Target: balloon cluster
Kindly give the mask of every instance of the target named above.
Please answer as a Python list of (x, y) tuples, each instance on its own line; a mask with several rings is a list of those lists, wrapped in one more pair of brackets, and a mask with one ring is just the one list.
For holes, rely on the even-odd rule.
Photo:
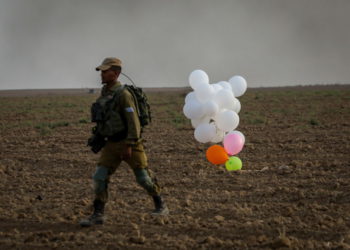
[(183, 111), (186, 117), (191, 119), (191, 123), (195, 130), (194, 135), (195, 139), (201, 143), (209, 143), (207, 142), (217, 143), (222, 142), (224, 146), (216, 145), (209, 147), (206, 153), (208, 161), (214, 164), (225, 164), (227, 171), (238, 170), (242, 168), (242, 163), (240, 159), (234, 155), (238, 154), (243, 148), (245, 141), (244, 135), (235, 129), (239, 126), (239, 114), (241, 107), (240, 101), (236, 98), (243, 95), (247, 88), (246, 80), (240, 76), (234, 76), (227, 81), (222, 81), (210, 84), (208, 75), (202, 70), (194, 70), (189, 77), (189, 83), (193, 91), (187, 94)]

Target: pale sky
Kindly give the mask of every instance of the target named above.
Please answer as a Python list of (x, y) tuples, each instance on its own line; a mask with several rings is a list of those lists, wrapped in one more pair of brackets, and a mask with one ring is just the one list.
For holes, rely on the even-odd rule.
[(350, 83), (350, 0), (173, 0), (0, 0), (0, 89), (84, 88), (100, 87), (99, 75), (94, 69), (105, 57), (114, 56), (120, 58), (124, 64), (124, 70), (140, 87), (181, 87), (188, 86), (188, 76), (194, 69), (201, 69), (207, 72), (212, 83), (228, 79), (234, 75), (241, 75), (246, 78), (249, 87), (321, 84)]

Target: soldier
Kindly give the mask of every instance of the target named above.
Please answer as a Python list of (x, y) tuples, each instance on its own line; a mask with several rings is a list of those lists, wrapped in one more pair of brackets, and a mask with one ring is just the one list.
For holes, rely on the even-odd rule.
[[(122, 67), (121, 59), (113, 58), (107, 58), (95, 69), (101, 72), (101, 78), (103, 86), (100, 96), (92, 108), (92, 116), (102, 110), (105, 115), (108, 119), (98, 122), (94, 134), (102, 136), (103, 148), (97, 164), (96, 171), (93, 176), (95, 197), (93, 203), (94, 210), (92, 215), (86, 219), (80, 222), (80, 226), (90, 226), (96, 224), (103, 224), (104, 220), (104, 208), (108, 198), (108, 184), (111, 176), (116, 170), (122, 161), (125, 161), (132, 169), (135, 175), (137, 183), (143, 187), (153, 198), (155, 209), (152, 213), (154, 215), (167, 215), (169, 211), (160, 195), (160, 187), (155, 178), (152, 178), (148, 169), (147, 159), (141, 138), (141, 128), (138, 114), (136, 101), (133, 96), (118, 80)], [(117, 94), (116, 102), (111, 101)], [(99, 119), (98, 116), (92, 119)]]

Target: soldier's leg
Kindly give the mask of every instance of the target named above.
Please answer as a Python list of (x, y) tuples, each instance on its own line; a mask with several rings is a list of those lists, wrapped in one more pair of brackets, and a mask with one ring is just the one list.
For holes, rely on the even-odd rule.
[(106, 146), (102, 150), (100, 158), (99, 158), (95, 174), (93, 176), (94, 186), (95, 200), (98, 200), (106, 204), (108, 200), (108, 185), (110, 180), (110, 176), (114, 173), (121, 162), (119, 144), (111, 142), (107, 142)]
[(133, 168), (133, 171), (136, 178), (137, 183), (145, 189), (149, 195), (153, 196), (158, 195), (160, 195), (161, 189), (156, 179), (157, 178), (152, 178), (152, 177), (148, 169), (149, 168)]
[(168, 209), (165, 204), (160, 194), (161, 192), (161, 188), (158, 183), (156, 178), (152, 176), (152, 175), (147, 167), (147, 158), (142, 144), (140, 143), (133, 147), (132, 152), (132, 157), (127, 162), (132, 168), (136, 178), (137, 183), (145, 189), (149, 195), (153, 198), (155, 205), (155, 209), (153, 214), (161, 215), (165, 215), (169, 213)]
[(95, 197), (93, 203), (94, 210), (92, 215), (86, 219), (80, 221), (80, 225), (84, 227), (91, 226), (95, 224), (104, 224), (104, 209), (105, 205), (108, 200), (108, 185), (111, 175), (115, 172), (116, 168), (120, 165), (121, 160), (120, 157), (120, 153), (115, 153), (115, 147), (108, 142), (103, 149), (94, 174), (93, 177), (94, 187), (94, 191)]
[(97, 200), (105, 204), (108, 200), (108, 186), (110, 173), (109, 175), (109, 169), (103, 166), (98, 166), (97, 165), (96, 170), (93, 176), (94, 188), (94, 192), (95, 196), (94, 200)]
[(156, 179), (151, 176), (150, 172), (147, 168), (148, 164), (147, 161), (147, 157), (144, 150), (142, 143), (139, 143), (132, 147), (132, 154), (130, 159), (126, 161), (128, 164), (132, 169), (136, 178), (137, 183), (141, 186), (151, 195), (159, 195), (160, 191), (160, 187), (158, 184)]

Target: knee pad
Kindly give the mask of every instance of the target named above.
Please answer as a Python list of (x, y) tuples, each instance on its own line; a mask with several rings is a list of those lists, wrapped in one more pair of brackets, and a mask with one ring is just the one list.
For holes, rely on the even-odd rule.
[(94, 182), (94, 188), (95, 194), (98, 194), (106, 190), (108, 185), (108, 169), (102, 166), (97, 166), (96, 170), (92, 178), (93, 178)]
[(146, 169), (135, 169), (134, 171), (137, 183), (144, 188), (147, 192), (152, 193), (154, 192), (154, 184)]

